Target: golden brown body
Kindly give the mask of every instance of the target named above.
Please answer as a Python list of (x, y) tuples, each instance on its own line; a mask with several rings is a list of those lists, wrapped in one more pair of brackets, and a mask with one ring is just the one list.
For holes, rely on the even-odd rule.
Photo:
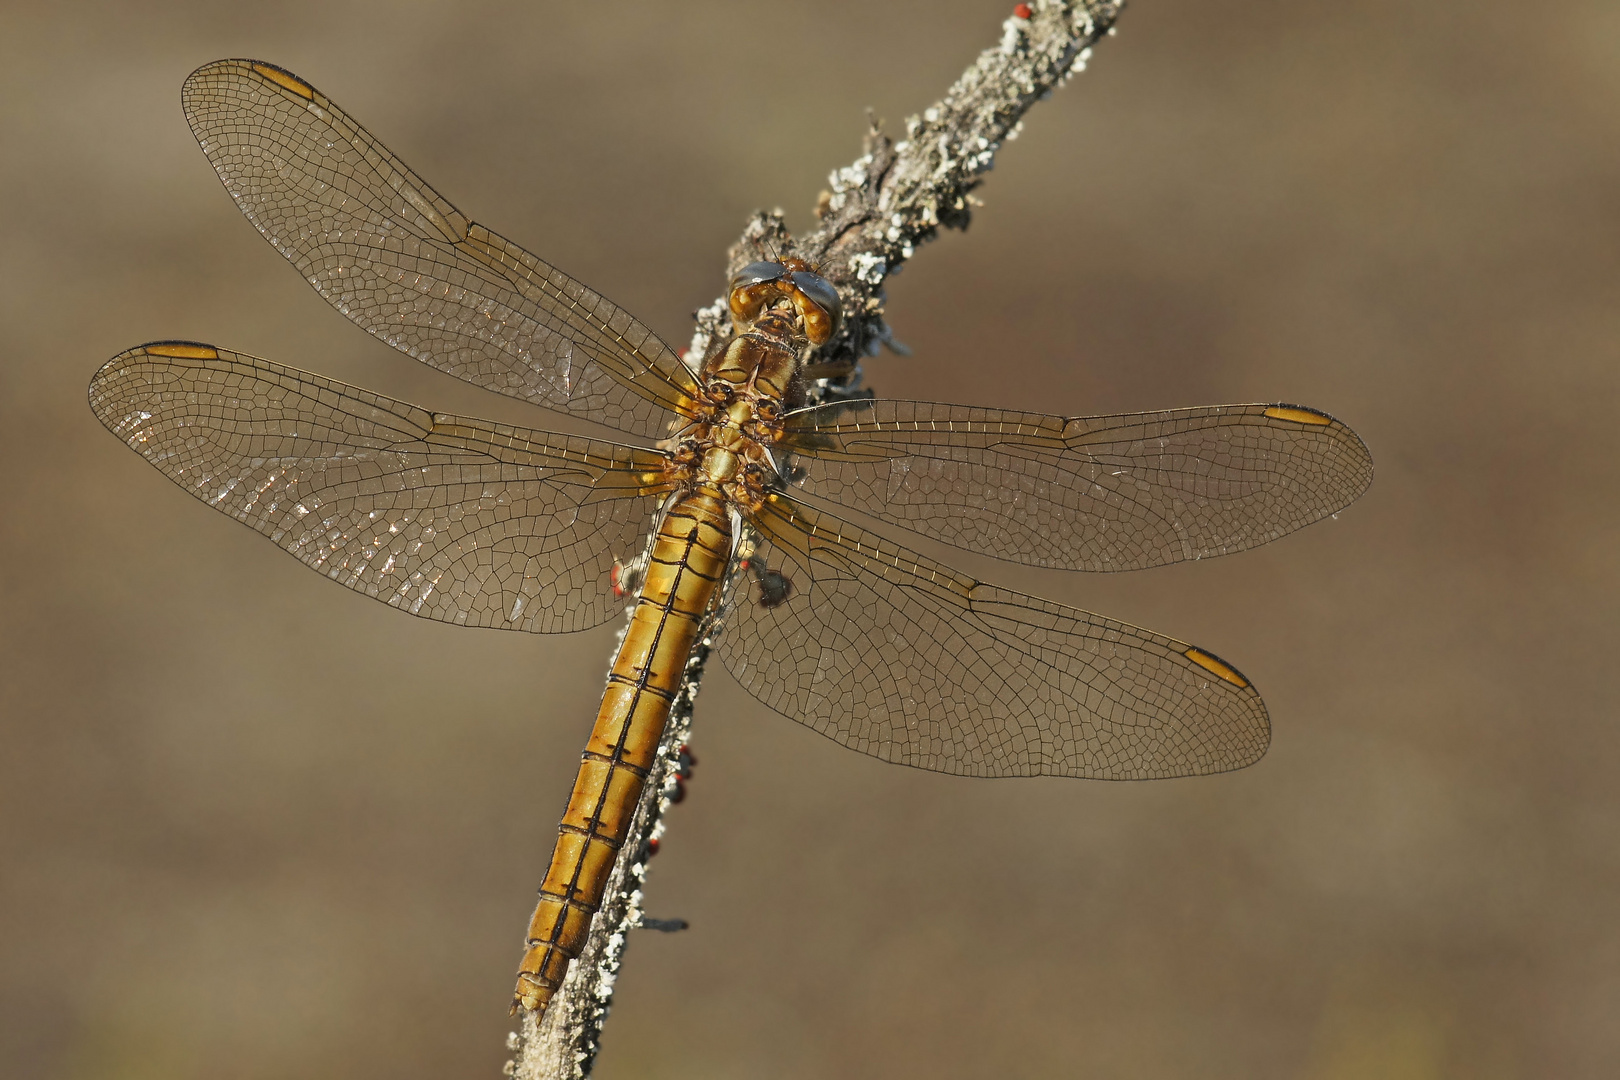
[(678, 497), (665, 514), (652, 548), (645, 581), (628, 630), (613, 665), (600, 709), (583, 757), (527, 937), (528, 948), (520, 967), (514, 1004), (540, 1011), (561, 983), (570, 960), (579, 954), (652, 765), (686, 662), (730, 556), (732, 529), (726, 505), (712, 492), (698, 492)]
[(578, 773), (529, 930), (513, 1005), (542, 1012), (582, 949), (649, 774), (687, 662), (731, 558), (733, 537), (732, 505), (754, 510), (762, 498), (770, 464), (767, 448), (805, 341), (802, 321), (786, 310), (768, 312), (704, 365), (706, 398), (701, 416), (674, 440), (671, 470), (679, 490), (666, 507), (653, 540), (645, 575), (628, 630), (612, 666), (607, 687)]

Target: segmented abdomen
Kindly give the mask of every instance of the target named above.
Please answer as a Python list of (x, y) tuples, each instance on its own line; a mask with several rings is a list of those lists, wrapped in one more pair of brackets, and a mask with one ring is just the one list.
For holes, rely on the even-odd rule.
[(701, 490), (678, 497), (667, 510), (659, 527), (631, 624), (615, 659), (597, 719), (588, 742), (529, 931), (513, 1005), (542, 1012), (566, 974), (569, 961), (580, 954), (616, 856), (626, 837), (691, 650), (729, 561), (732, 539), (729, 510), (717, 492)]

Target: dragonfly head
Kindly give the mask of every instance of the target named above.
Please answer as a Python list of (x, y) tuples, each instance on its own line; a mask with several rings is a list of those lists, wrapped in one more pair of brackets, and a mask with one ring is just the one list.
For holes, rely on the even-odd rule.
[(778, 261), (763, 261), (746, 265), (732, 280), (729, 293), (729, 304), (733, 317), (741, 324), (751, 324), (761, 313), (781, 300), (789, 301), (798, 315), (810, 345), (820, 346), (837, 331), (841, 317), (841, 305), (837, 291), (826, 279), (813, 272), (804, 261), (794, 258), (785, 258)]

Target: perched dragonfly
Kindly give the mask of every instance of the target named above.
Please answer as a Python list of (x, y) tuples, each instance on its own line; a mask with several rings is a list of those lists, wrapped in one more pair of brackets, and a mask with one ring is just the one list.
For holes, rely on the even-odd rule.
[[(805, 363), (841, 322), (838, 290), (806, 263), (787, 257), (746, 266), (728, 291), (735, 332), (691, 367), (644, 325), (587, 287), (462, 214), (321, 92), (270, 63), (227, 59), (199, 69), (184, 84), (183, 107), (204, 152), (243, 213), (321, 295), (356, 324), (414, 358), (475, 385), (617, 430), (626, 442), (557, 434), (439, 413), (244, 354), (193, 342), (153, 342), (118, 355), (92, 378), (89, 401), (100, 421), (173, 481), (337, 582), (413, 614), (456, 624), (555, 633), (595, 627), (635, 603), (578, 775), (528, 933), (513, 1006), (542, 1011), (581, 947), (650, 769), (684, 666), (708, 616), (724, 611), (716, 651), (741, 685), (766, 705), (855, 751), (952, 775), (1138, 779), (1212, 773), (1252, 764), (1269, 746), (1269, 715), (1251, 682), (1210, 650), (975, 579), (834, 515), (838, 506), (961, 548), (1035, 566), (1101, 571), (1143, 568), (1253, 548), (1340, 510), (1370, 484), (1372, 461), (1356, 434), (1326, 413), (1293, 405), (1256, 404), (1080, 418), (942, 404), (864, 399), (807, 407)], [(620, 561), (637, 554), (644, 569), (635, 582)]]

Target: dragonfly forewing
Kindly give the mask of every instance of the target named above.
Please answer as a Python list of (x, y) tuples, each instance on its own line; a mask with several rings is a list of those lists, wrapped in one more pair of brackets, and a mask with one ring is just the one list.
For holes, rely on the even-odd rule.
[(440, 414), (261, 359), (196, 343), (166, 342), (131, 349), (106, 364), (90, 383), (90, 404), (101, 422), (167, 476), (200, 500), (249, 526), (327, 577), (412, 614), (451, 623), (562, 633), (598, 625), (623, 609), (611, 575), (615, 558), (641, 554), (665, 484), (662, 456), (653, 451)]
[(1248, 550), (1333, 514), (1355, 500), (1371, 482), (1373, 467), (1367, 448), (1350, 428), (1327, 414), (1295, 406), (1235, 405), (1077, 418), (955, 405), (878, 399), (821, 406), (789, 414), (783, 446), (793, 449), (804, 493), (920, 532), (957, 547), (1029, 565), (1095, 571), (1138, 569)]
[[(1269, 716), (1257, 691), (1238, 671), (1205, 650), (1120, 622), (981, 582), (779, 493), (750, 518), (754, 544), (729, 584), (724, 630), (715, 646), (734, 676), (760, 701), (845, 746), (881, 759), (945, 773), (985, 776), (1058, 775), (1125, 780), (1213, 773), (1244, 767), (1264, 755), (1270, 736)], [(764, 599), (761, 574), (777, 591)]]
[(689, 416), (697, 384), (684, 363), (651, 330), (599, 294), (462, 214), (334, 103), (296, 75), (260, 61), (224, 60), (205, 66), (186, 79), (183, 107), (204, 152), (242, 212), (322, 296), (357, 325), (426, 364), (485, 388), (651, 439), (667, 435), (671, 412)]

